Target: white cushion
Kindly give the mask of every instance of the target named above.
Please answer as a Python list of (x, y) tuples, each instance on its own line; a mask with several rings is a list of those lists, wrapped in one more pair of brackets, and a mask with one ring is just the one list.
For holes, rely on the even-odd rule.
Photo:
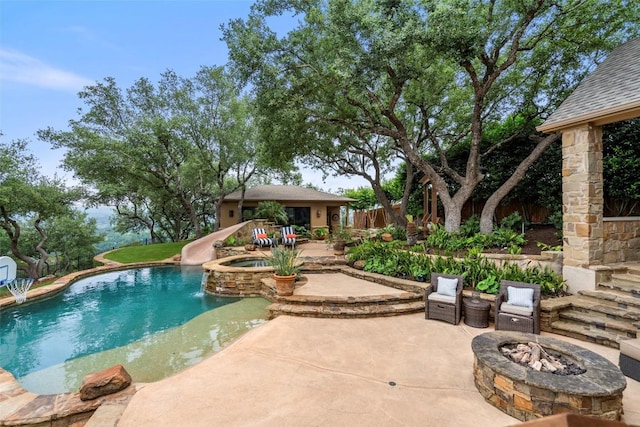
[(452, 278), (438, 277), (437, 289), (436, 292), (441, 295), (450, 296), (455, 297), (458, 283), (458, 278)]
[(621, 340), (619, 346), (620, 344), (620, 353), (638, 361), (640, 361), (640, 339), (636, 338), (636, 339)]
[(509, 304), (510, 303), (502, 303), (500, 307), (500, 311), (518, 315), (527, 316), (531, 316), (533, 312), (533, 310), (534, 309), (521, 306)]
[(441, 302), (449, 304), (454, 304), (455, 306), (456, 301), (456, 297), (454, 296), (443, 295), (438, 293), (432, 293), (428, 295), (428, 300), (431, 301)]
[(534, 288), (523, 288), (508, 286), (507, 291), (508, 295), (508, 299), (507, 304), (517, 306), (525, 307), (529, 308), (533, 308), (533, 302)]

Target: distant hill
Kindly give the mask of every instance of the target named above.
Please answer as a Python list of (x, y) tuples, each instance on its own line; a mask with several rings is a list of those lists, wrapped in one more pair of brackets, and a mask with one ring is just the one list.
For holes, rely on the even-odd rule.
[(95, 218), (97, 226), (97, 232), (106, 236), (103, 241), (95, 245), (96, 253), (101, 253), (110, 250), (125, 246), (129, 246), (133, 244), (144, 244), (150, 241), (150, 236), (148, 232), (122, 234), (115, 231), (111, 225), (110, 218), (115, 215), (114, 208), (106, 206), (92, 208), (88, 208), (84, 210), (90, 218)]

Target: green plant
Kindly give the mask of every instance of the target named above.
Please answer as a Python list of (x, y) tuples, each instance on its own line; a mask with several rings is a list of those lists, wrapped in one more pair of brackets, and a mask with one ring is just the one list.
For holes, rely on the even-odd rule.
[(407, 236), (406, 235), (406, 231), (404, 228), (393, 226), (395, 225), (388, 225), (378, 231), (378, 237), (385, 233), (390, 233), (393, 238), (393, 240), (402, 240), (400, 241), (406, 240)]
[(293, 229), (296, 235), (301, 238), (311, 238), (312, 236), (311, 232), (305, 227), (304, 226), (292, 225)]
[(227, 238), (225, 241), (225, 245), (228, 246), (237, 246), (238, 239), (233, 235), (232, 235), (228, 237)]
[(521, 230), (521, 225), (524, 221), (520, 213), (516, 211), (505, 217), (500, 221), (500, 227), (509, 229), (514, 230)]
[(463, 223), (461, 224), (459, 233), (463, 236), (468, 237), (476, 235), (480, 232), (480, 218), (476, 215), (474, 215), (469, 218)]
[(328, 235), (328, 231), (324, 228), (320, 227), (321, 228), (317, 228), (313, 231), (313, 235), (317, 238), (320, 239), (324, 239)]
[(500, 281), (496, 275), (490, 275), (485, 278), (477, 283), (475, 289), (489, 294), (498, 294), (500, 286)]
[(339, 240), (350, 241), (351, 239), (351, 235), (349, 231), (350, 230), (345, 229), (341, 227), (341, 228), (334, 232), (331, 237), (333, 241)]
[(560, 245), (552, 245), (541, 242), (537, 241), (539, 242), (536, 242), (536, 246), (542, 250), (540, 251), (562, 251), (564, 246)]
[(254, 211), (253, 217), (256, 219), (260, 218), (264, 218), (277, 224), (285, 225), (288, 224), (289, 219), (284, 206), (275, 201), (264, 201), (259, 203)]
[(561, 230), (562, 230), (563, 226), (563, 216), (562, 211), (556, 211), (554, 212), (548, 216), (548, 220), (556, 229)]
[(274, 268), (274, 273), (279, 276), (289, 276), (297, 274), (302, 269), (302, 264), (298, 258), (301, 251), (294, 249), (290, 249), (283, 247), (280, 247), (271, 249), (271, 255), (265, 258), (266, 263)]
[(512, 255), (518, 255), (522, 252), (522, 248), (520, 246), (513, 244), (508, 248), (508, 253)]

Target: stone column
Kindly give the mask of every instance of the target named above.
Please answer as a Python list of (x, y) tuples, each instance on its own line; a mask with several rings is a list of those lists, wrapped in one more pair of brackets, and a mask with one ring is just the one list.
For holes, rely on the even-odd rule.
[(562, 145), (563, 161), (562, 168), (563, 208), (563, 241), (564, 263), (563, 274), (573, 291), (586, 288), (591, 289), (595, 286), (595, 273), (591, 274), (587, 269), (591, 266), (601, 265), (603, 261), (603, 195), (602, 128), (588, 124), (562, 130)]

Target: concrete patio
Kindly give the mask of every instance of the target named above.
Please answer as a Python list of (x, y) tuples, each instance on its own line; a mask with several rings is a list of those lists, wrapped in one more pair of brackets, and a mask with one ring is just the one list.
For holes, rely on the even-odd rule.
[[(281, 316), (250, 332), (216, 355), (174, 376), (155, 383), (142, 385), (125, 410), (117, 426), (188, 426), (235, 425), (270, 426), (294, 425), (405, 426), (507, 426), (521, 423), (484, 401), (473, 383), (473, 355), (470, 342), (476, 335), (493, 330), (493, 325), (485, 329), (472, 328), (462, 323), (456, 326), (442, 322), (424, 319), (423, 313), (395, 317), (360, 319), (324, 319)], [(640, 383), (627, 378), (628, 386), (624, 393), (624, 422), (640, 425)], [(326, 294), (328, 287), (333, 295), (348, 295), (352, 292), (347, 281), (338, 283), (322, 283), (319, 275), (298, 291)], [(618, 350), (554, 335), (559, 338), (599, 353), (617, 365)], [(305, 255), (320, 255), (326, 248), (305, 248)], [(371, 293), (379, 291), (372, 283)], [(363, 292), (359, 283), (358, 294)]]

